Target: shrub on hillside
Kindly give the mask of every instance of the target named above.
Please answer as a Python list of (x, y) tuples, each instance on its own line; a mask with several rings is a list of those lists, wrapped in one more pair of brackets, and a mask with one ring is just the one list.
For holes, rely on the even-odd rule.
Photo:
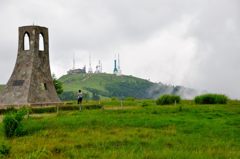
[(116, 97), (111, 97), (112, 102), (113, 101), (117, 101), (119, 99)]
[(60, 95), (63, 93), (63, 85), (62, 87), (63, 83), (61, 81), (57, 80), (56, 76), (54, 75), (56, 74), (52, 74), (53, 83), (55, 87), (57, 94)]
[(70, 91), (67, 91), (63, 92), (63, 93), (59, 95), (60, 99), (64, 101), (74, 100), (78, 99), (77, 98), (76, 92)]
[(158, 98), (156, 102), (157, 105), (168, 105), (176, 103), (179, 103), (181, 101), (181, 97), (179, 96), (174, 95), (170, 95), (166, 94), (167, 95), (163, 95)]
[(149, 104), (148, 103), (144, 101), (141, 105), (143, 107), (149, 106)]
[(22, 128), (21, 122), (26, 114), (27, 114), (27, 110), (25, 109), (20, 109), (20, 110), (16, 112), (12, 112), (5, 115), (3, 119), (4, 132), (5, 136), (9, 138), (15, 136), (20, 136), (24, 134), (23, 127)]
[(228, 100), (228, 97), (222, 94), (202, 94), (204, 95), (196, 96), (194, 99), (195, 103), (198, 104), (226, 104)]
[(11, 147), (3, 143), (1, 143), (0, 148), (0, 158), (5, 156), (9, 155)]

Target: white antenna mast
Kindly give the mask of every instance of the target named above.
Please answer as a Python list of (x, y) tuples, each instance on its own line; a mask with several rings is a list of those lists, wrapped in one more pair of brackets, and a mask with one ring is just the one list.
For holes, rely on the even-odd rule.
[(92, 72), (91, 59), (91, 52), (89, 55), (89, 66), (88, 73), (94, 73)]
[(121, 75), (120, 60), (120, 55), (118, 53), (118, 74)]
[(75, 68), (75, 52), (73, 55), (73, 71)]

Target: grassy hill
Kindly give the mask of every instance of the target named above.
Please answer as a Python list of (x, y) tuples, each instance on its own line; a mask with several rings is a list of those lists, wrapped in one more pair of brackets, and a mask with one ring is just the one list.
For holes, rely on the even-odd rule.
[(149, 82), (149, 81), (138, 78), (131, 76), (117, 76), (112, 74), (108, 74), (103, 73), (99, 74), (80, 74), (66, 75), (62, 76), (59, 80), (64, 83), (64, 90), (67, 91), (78, 91), (80, 87), (81, 89), (88, 88), (94, 88), (99, 90), (106, 91), (106, 86), (112, 84), (116, 84), (124, 82), (125, 83), (129, 83), (133, 84), (135, 83), (152, 85), (154, 83)]
[(118, 76), (111, 74), (107, 74), (103, 73), (101, 74), (80, 74), (66, 75), (62, 76), (59, 80), (63, 83), (64, 92), (61, 96), (62, 99), (68, 100), (76, 98), (76, 92), (80, 89), (88, 95), (86, 96), (99, 96), (104, 98), (115, 97), (123, 98), (127, 97), (144, 98), (155, 98), (162, 94), (175, 94), (180, 95), (183, 97), (191, 94), (192, 95), (196, 94), (196, 90), (185, 88), (181, 86), (171, 86), (162, 84), (154, 83), (150, 81), (143, 79), (131, 76)]
[(76, 92), (80, 89), (84, 91), (85, 93), (89, 93), (91, 95), (96, 95), (104, 97), (127, 97), (129, 96), (139, 98), (147, 98), (151, 97), (145, 92), (150, 88), (154, 86), (155, 84), (146, 80), (138, 78), (131, 76), (118, 76), (111, 74), (107, 74), (103, 73), (101, 74), (82, 74), (66, 75), (62, 76), (59, 80), (64, 83), (63, 84), (64, 92)]

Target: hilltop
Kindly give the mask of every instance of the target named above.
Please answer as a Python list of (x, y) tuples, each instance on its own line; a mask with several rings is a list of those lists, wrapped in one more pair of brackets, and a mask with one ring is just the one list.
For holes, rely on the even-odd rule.
[(186, 87), (178, 86), (167, 85), (160, 83), (156, 83), (143, 79), (132, 76), (128, 76), (124, 75), (120, 76), (113, 75), (113, 74), (100, 73), (98, 74), (78, 74), (64, 75), (58, 79), (63, 83), (64, 92), (60, 97), (65, 100), (76, 99), (76, 92), (80, 89), (84, 91), (88, 97), (99, 98), (109, 98), (113, 97), (124, 98), (128, 97), (141, 98), (156, 98), (163, 94), (173, 94), (180, 95), (184, 98), (190, 98), (196, 95), (198, 93), (194, 89), (184, 88)]

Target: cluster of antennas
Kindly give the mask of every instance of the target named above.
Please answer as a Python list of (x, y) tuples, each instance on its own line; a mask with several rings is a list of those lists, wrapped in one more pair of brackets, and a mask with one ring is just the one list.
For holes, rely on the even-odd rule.
[[(93, 72), (91, 60), (91, 55), (89, 55), (89, 62), (88, 71), (86, 70), (86, 66), (85, 66), (82, 68), (75, 68), (75, 56), (73, 56), (73, 68), (68, 71), (67, 73), (70, 74), (87, 73), (89, 74), (96, 73), (102, 73), (103, 71), (102, 62), (99, 60), (97, 65), (96, 66), (95, 72), (94, 70)], [(122, 75), (122, 73), (120, 65), (120, 57), (118, 53), (118, 57), (117, 59), (115, 55), (114, 61), (114, 65), (113, 74), (118, 75)]]
[(94, 72), (91, 65), (91, 54), (89, 57), (89, 63), (88, 72), (86, 69), (86, 65), (82, 68), (75, 68), (75, 55), (73, 58), (73, 68), (66, 72), (69, 74), (73, 74), (84, 73), (86, 74), (87, 73), (91, 74), (94, 73), (102, 73), (102, 64), (100, 60), (99, 61), (97, 65), (96, 64), (96, 69)]
[(99, 59), (97, 66), (96, 64), (96, 68), (95, 72), (93, 72), (93, 71), (91, 63), (91, 55), (89, 55), (89, 64), (88, 73), (92, 74), (90, 73), (102, 73), (102, 64), (100, 60)]
[(98, 65), (96, 67), (95, 73), (102, 73), (102, 64), (100, 60), (99, 59)]

